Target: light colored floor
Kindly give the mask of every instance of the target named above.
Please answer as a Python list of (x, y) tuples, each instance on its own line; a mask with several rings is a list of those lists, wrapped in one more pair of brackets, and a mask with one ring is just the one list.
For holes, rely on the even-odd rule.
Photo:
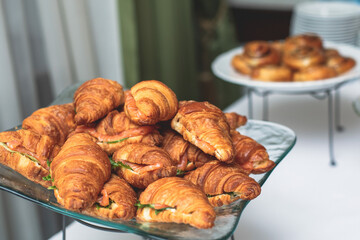
[[(269, 120), (292, 128), (297, 133), (297, 143), (293, 149), (277, 167), (264, 185), (260, 196), (248, 204), (241, 217), (238, 227), (235, 232), (235, 240), (303, 240), (322, 239), (333, 240), (344, 239), (351, 240), (360, 239), (360, 134), (360, 118), (354, 112), (352, 108), (352, 101), (360, 95), (360, 82), (355, 82), (341, 88), (341, 122), (346, 129), (342, 132), (335, 132), (335, 157), (338, 165), (334, 167), (329, 165), (327, 99), (318, 100), (308, 95), (270, 95)], [(85, 227), (77, 222), (68, 227), (67, 234), (67, 240), (76, 239), (141, 239), (140, 237), (130, 234), (117, 234), (102, 232)], [(247, 115), (247, 99), (241, 99), (225, 110), (236, 112)], [(254, 97), (254, 119), (261, 119), (262, 100), (258, 97)], [(57, 233), (51, 240), (61, 239), (61, 233)]]

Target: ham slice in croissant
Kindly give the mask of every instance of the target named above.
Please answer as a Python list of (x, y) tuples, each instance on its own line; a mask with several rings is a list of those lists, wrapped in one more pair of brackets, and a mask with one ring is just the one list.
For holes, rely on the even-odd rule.
[(211, 161), (193, 171), (189, 172), (184, 178), (199, 186), (207, 195), (210, 203), (214, 206), (220, 206), (229, 204), (239, 199), (250, 200), (255, 198), (261, 193), (261, 187), (255, 180), (244, 173), (234, 164), (229, 165), (218, 161)]
[(122, 176), (125, 180), (133, 186), (137, 188), (144, 189), (151, 183), (155, 181), (160, 178), (174, 176), (176, 175), (176, 167), (174, 162), (166, 151), (161, 148), (140, 143), (136, 143), (132, 144), (128, 144), (117, 150), (113, 155), (113, 160), (116, 162), (120, 162), (121, 166), (118, 167), (116, 171), (118, 175)]
[(247, 122), (247, 117), (243, 115), (238, 114), (234, 112), (230, 112), (232, 113), (225, 113), (225, 116), (228, 123), (230, 127), (230, 129), (234, 129), (234, 130), (240, 127), (241, 126), (245, 125)]
[(270, 170), (275, 167), (275, 163), (269, 159), (269, 156), (264, 146), (259, 143), (253, 139), (247, 136), (240, 134), (238, 131), (232, 130), (231, 135), (235, 150), (234, 163), (239, 164), (241, 168), (254, 174), (259, 174), (264, 173)]
[(47, 135), (53, 139), (56, 144), (63, 145), (68, 135), (75, 129), (76, 125), (74, 121), (74, 117), (75, 113), (73, 103), (68, 103), (70, 104), (55, 105), (39, 109), (34, 112), (28, 117), (23, 120), (22, 124), (22, 128), (33, 131), (41, 135)]
[(140, 82), (133, 86), (129, 92), (126, 92), (126, 96), (125, 101), (124, 110), (127, 116), (134, 122), (140, 125), (152, 125), (157, 123), (157, 122), (170, 120), (176, 113), (178, 108), (178, 101), (176, 96), (174, 92), (168, 87), (160, 81), (153, 80), (149, 80)]
[(171, 122), (171, 127), (182, 135), (184, 139), (190, 142), (206, 153), (215, 156), (218, 160), (226, 162), (232, 162), (234, 153), (232, 142), (230, 136), (230, 127), (223, 112), (215, 106), (207, 102), (183, 101), (179, 105), (179, 110)]
[(149, 126), (141, 126), (134, 123), (128, 118), (124, 112), (120, 112), (116, 110), (113, 110), (95, 126), (93, 127), (81, 125), (76, 128), (75, 132), (86, 132), (95, 137), (99, 146), (106, 152), (110, 155), (123, 146), (130, 143), (143, 143), (149, 145), (159, 145), (161, 142), (163, 137), (160, 134), (157, 129), (155, 125)]
[(94, 204), (105, 182), (110, 178), (111, 172), (111, 165), (107, 155), (93, 140), (91, 136), (86, 133), (78, 133), (69, 137), (59, 152), (50, 165), (51, 175), (54, 181), (53, 185), (55, 188), (54, 193), (58, 202), (66, 208), (72, 210), (82, 210)]
[(139, 200), (137, 214), (137, 220), (151, 222), (172, 222), (189, 224), (197, 228), (210, 228), (214, 225), (214, 221), (216, 217), (216, 214), (213, 208), (209, 203), (204, 193), (199, 188), (183, 178), (173, 177), (163, 178), (151, 183), (141, 194)]
[(0, 163), (1, 163), (15, 170), (30, 180), (40, 184), (45, 187), (51, 186), (51, 181), (43, 179), (49, 175), (49, 169), (48, 164), (59, 151), (59, 146), (54, 144), (54, 143), (50, 137), (45, 135), (40, 135), (31, 131), (22, 129), (17, 131), (0, 132)]
[(92, 215), (113, 219), (118, 219), (129, 220), (135, 217), (136, 211), (135, 205), (137, 201), (137, 197), (135, 192), (127, 182), (119, 176), (112, 174), (110, 180), (106, 182), (103, 188), (97, 201), (94, 205), (89, 208), (85, 209), (83, 212), (87, 214)]
[(168, 152), (173, 160), (176, 162), (178, 173), (190, 171), (196, 168), (215, 158), (213, 156), (206, 154), (198, 148), (189, 142), (183, 139), (183, 137), (172, 129), (167, 129), (162, 132), (164, 139), (162, 144), (162, 148)]
[(85, 82), (78, 88), (74, 94), (74, 102), (76, 111), (75, 118), (75, 122), (79, 125), (85, 125), (93, 122), (103, 117), (108, 113), (120, 105), (124, 103), (124, 92), (122, 86), (118, 82), (107, 79), (101, 78), (96, 78)]

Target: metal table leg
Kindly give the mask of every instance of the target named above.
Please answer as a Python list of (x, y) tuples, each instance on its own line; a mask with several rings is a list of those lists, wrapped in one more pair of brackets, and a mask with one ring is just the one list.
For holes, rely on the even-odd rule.
[(332, 94), (331, 90), (327, 90), (329, 91), (326, 91), (328, 99), (328, 121), (329, 139), (329, 148), (330, 160), (330, 164), (333, 166), (337, 165), (336, 164), (334, 156), (333, 142), (334, 140), (334, 132), (333, 134), (334, 127), (333, 116), (334, 118), (333, 109), (333, 103)]
[(253, 110), (252, 112), (253, 108), (252, 95), (252, 90), (251, 88), (247, 88), (247, 92), (248, 104), (248, 115), (249, 119), (252, 119), (253, 117)]
[(268, 95), (269, 94), (265, 93), (262, 95), (263, 99), (263, 119), (264, 121), (268, 121), (269, 117), (269, 112), (268, 108), (269, 110), (268, 101)]
[(335, 91), (335, 124), (336, 130), (340, 132), (344, 130), (344, 127), (341, 125), (340, 120), (340, 91), (341, 90), (337, 89)]
[(65, 240), (66, 240), (66, 218), (64, 214), (62, 217), (62, 239)]

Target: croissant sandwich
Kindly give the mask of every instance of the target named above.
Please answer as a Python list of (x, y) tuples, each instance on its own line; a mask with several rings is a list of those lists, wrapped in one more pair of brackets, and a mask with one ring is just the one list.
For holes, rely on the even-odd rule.
[(75, 129), (76, 125), (74, 121), (74, 117), (75, 113), (73, 103), (68, 103), (70, 104), (55, 105), (39, 109), (34, 112), (28, 117), (23, 120), (22, 124), (22, 128), (35, 132), (41, 135), (46, 135), (52, 138), (54, 142), (62, 146), (68, 135)]
[(179, 103), (179, 110), (171, 122), (171, 127), (182, 135), (184, 139), (190, 142), (206, 153), (215, 156), (218, 160), (226, 162), (231, 162), (233, 158), (234, 152), (232, 142), (230, 136), (230, 127), (223, 112), (215, 106), (207, 102), (183, 101)]
[(166, 121), (172, 119), (176, 113), (178, 108), (178, 101), (176, 96), (174, 92), (168, 87), (160, 81), (153, 80), (149, 80), (140, 82), (133, 86), (129, 92), (126, 92), (126, 96), (125, 101), (124, 110), (127, 116), (134, 122), (140, 125), (152, 125), (158, 122), (162, 121)]
[(199, 188), (183, 178), (173, 177), (163, 178), (151, 183), (141, 194), (139, 200), (137, 214), (137, 220), (151, 222), (172, 222), (189, 224), (197, 228), (211, 228), (214, 224), (216, 214), (213, 208), (209, 203), (206, 196)]
[(76, 111), (75, 118), (75, 122), (79, 125), (85, 125), (93, 122), (103, 117), (108, 113), (120, 105), (124, 103), (124, 92), (122, 86), (118, 82), (107, 79), (101, 78), (95, 78), (84, 83), (78, 88), (74, 94), (74, 102)]
[(166, 151), (158, 147), (154, 146), (150, 146), (145, 144), (139, 143), (135, 143), (133, 144), (128, 144), (117, 150), (113, 155), (114, 166), (118, 166), (116, 169), (116, 173), (124, 178), (128, 183), (137, 188), (144, 189), (151, 183), (155, 181), (160, 178), (174, 176), (176, 175), (176, 167), (174, 162)]
[(230, 165), (222, 163), (218, 161), (211, 161), (193, 171), (189, 172), (184, 178), (197, 185), (205, 192), (211, 204), (215, 207), (229, 204), (239, 199), (250, 200), (255, 198), (261, 193), (261, 187), (254, 179), (250, 177), (235, 165), (233, 164)]
[(31, 131), (22, 129), (17, 131), (0, 132), (0, 163), (1, 163), (13, 169), (32, 181), (40, 184), (45, 187), (51, 186), (51, 181), (47, 181), (47, 177), (49, 174), (49, 169), (48, 165), (59, 150), (59, 146), (55, 144), (49, 136), (44, 135), (40, 135)]
[(95, 137), (99, 146), (106, 152), (110, 155), (120, 148), (126, 144), (133, 143), (143, 143), (149, 145), (159, 145), (161, 142), (163, 137), (160, 134), (155, 125), (140, 126), (134, 123), (128, 118), (124, 112), (120, 112), (116, 110), (113, 110), (94, 127), (82, 125), (76, 128), (75, 132), (86, 132)]
[(233, 141), (235, 152), (234, 163), (239, 164), (241, 168), (254, 174), (260, 174), (268, 171), (275, 167), (275, 163), (269, 159), (269, 156), (264, 146), (259, 143), (253, 139), (247, 136), (243, 135), (236, 131), (232, 129), (231, 136)]
[(162, 132), (164, 139), (162, 144), (162, 148), (168, 152), (173, 160), (176, 162), (177, 170), (177, 174), (180, 175), (184, 172), (190, 171), (205, 164), (208, 161), (214, 159), (214, 157), (210, 155), (206, 154), (198, 148), (189, 142), (183, 139), (183, 137), (172, 129), (167, 129)]
[(95, 204), (89, 208), (85, 209), (83, 212), (87, 214), (92, 215), (99, 216), (104, 218), (117, 219), (129, 220), (135, 217), (136, 211), (135, 205), (137, 201), (137, 197), (135, 192), (127, 182), (119, 176), (112, 174), (110, 180), (106, 182)]
[(54, 159), (50, 166), (51, 176), (53, 179), (54, 193), (58, 202), (66, 208), (72, 210), (82, 210), (94, 204), (105, 182), (110, 178), (111, 172), (111, 165), (107, 155), (93, 140), (91, 136), (86, 133), (78, 133), (69, 137), (61, 149), (59, 153)]

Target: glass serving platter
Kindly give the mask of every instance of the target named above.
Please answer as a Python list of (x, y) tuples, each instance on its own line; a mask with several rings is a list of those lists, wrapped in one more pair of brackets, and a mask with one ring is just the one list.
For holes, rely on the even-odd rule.
[(225, 81), (265, 91), (268, 90), (283, 92), (288, 92), (292, 93), (308, 91), (315, 91), (331, 89), (343, 84), (360, 78), (360, 48), (350, 45), (331, 42), (324, 42), (324, 47), (337, 49), (342, 56), (352, 57), (357, 63), (353, 69), (341, 75), (335, 77), (316, 81), (298, 82), (273, 82), (257, 81), (252, 79), (248, 76), (238, 72), (231, 66), (231, 61), (234, 56), (243, 52), (243, 47), (238, 47), (223, 53), (216, 57), (212, 64), (212, 70), (216, 76)]
[[(37, 184), (32, 182), (15, 171), (1, 164), (0, 165), (0, 189), (8, 192), (37, 204), (53, 211), (80, 221), (84, 221), (95, 226), (100, 226), (135, 234), (155, 239), (227, 239), (232, 235), (238, 224), (242, 212), (250, 201), (239, 200), (229, 205), (216, 208), (217, 217), (213, 228), (209, 229), (197, 229), (189, 225), (172, 223), (139, 223), (134, 220), (129, 221), (115, 220), (110, 220), (91, 216), (68, 210), (58, 204), (52, 190), (49, 190)], [(278, 165), (293, 147), (296, 141), (296, 135), (292, 130), (286, 127), (275, 123), (253, 120), (249, 120), (246, 125), (237, 129), (243, 134), (249, 136), (256, 140), (265, 146), (272, 160)], [(73, 94), (79, 84), (66, 88), (52, 104), (59, 104), (71, 102)], [(256, 175), (250, 175), (262, 186), (276, 168), (264, 174)]]

